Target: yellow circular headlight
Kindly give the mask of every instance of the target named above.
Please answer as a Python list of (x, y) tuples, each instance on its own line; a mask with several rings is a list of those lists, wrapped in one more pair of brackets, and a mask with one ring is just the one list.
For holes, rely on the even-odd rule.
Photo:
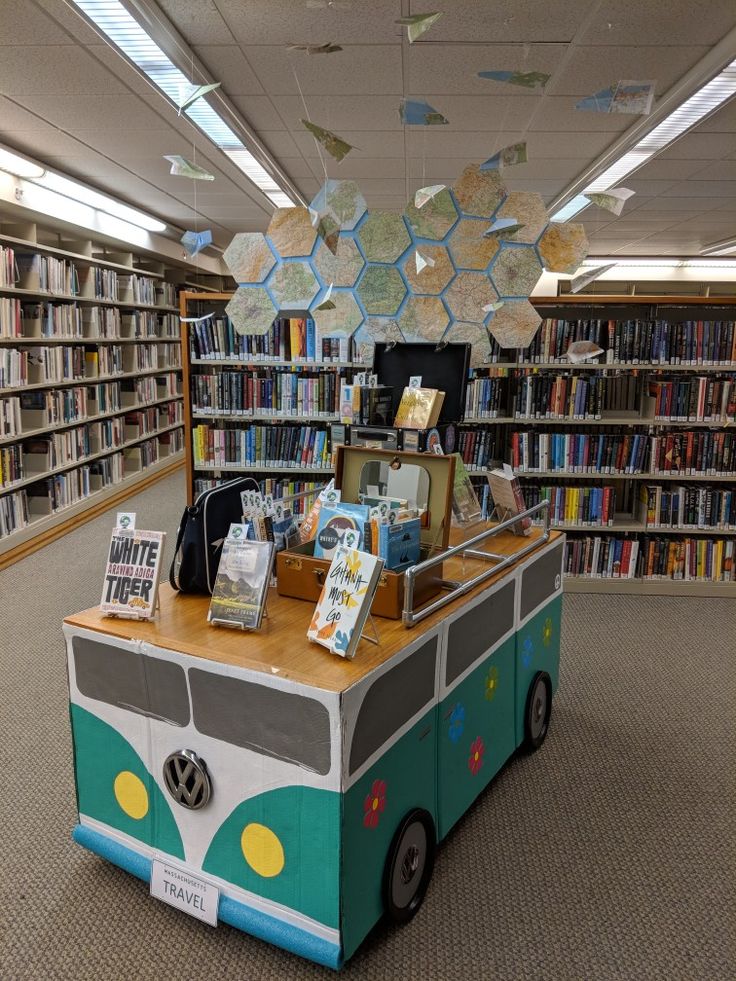
[(263, 877), (275, 877), (283, 870), (285, 859), (283, 847), (277, 835), (270, 829), (260, 823), (250, 823), (244, 829), (241, 836), (241, 847), (245, 860), (255, 873)]
[(142, 819), (148, 813), (149, 805), (148, 793), (141, 779), (130, 771), (121, 771), (116, 777), (114, 783), (114, 792), (117, 802), (123, 811), (130, 817), (137, 820)]

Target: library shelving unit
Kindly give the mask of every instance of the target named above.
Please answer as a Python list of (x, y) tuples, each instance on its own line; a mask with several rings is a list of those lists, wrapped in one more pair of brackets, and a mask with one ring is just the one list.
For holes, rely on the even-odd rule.
[(41, 228), (33, 222), (10, 221), (0, 217), (0, 568), (10, 564), (181, 466), (183, 459), (183, 410), (181, 390), (181, 350), (176, 286), (167, 281), (165, 265), (126, 251), (107, 251), (103, 245)]
[[(179, 296), (181, 318), (200, 318), (213, 314), (207, 320), (182, 323), (182, 357), (184, 401), (185, 451), (188, 498), (190, 505), (203, 490), (233, 477), (252, 476), (264, 489), (283, 496), (311, 489), (327, 481), (332, 474), (329, 423), (337, 420), (340, 379), (351, 376), (355, 366), (350, 359), (351, 341), (319, 341), (306, 311), (283, 311), (266, 335), (236, 335), (224, 312), (232, 293), (182, 291)], [(295, 512), (303, 506), (296, 502)]]
[[(460, 449), (472, 474), (503, 458), (512, 464), (520, 477), (528, 506), (549, 497), (554, 525), (567, 532), (567, 589), (571, 591), (736, 597), (736, 297), (618, 296), (579, 295), (532, 299), (544, 319), (537, 336), (526, 351), (495, 350), (496, 363), (473, 372), (459, 435)], [(564, 355), (572, 340), (594, 340), (605, 352), (592, 361), (572, 365)]]

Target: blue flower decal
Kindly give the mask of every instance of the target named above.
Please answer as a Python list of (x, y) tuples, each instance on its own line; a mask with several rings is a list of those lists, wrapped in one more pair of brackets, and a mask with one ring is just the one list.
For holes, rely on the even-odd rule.
[(349, 642), (350, 638), (350, 634), (339, 630), (337, 630), (335, 634), (335, 641), (334, 645), (335, 651), (342, 651), (347, 652)]
[(525, 669), (529, 668), (531, 663), (534, 649), (533, 643), (531, 637), (527, 636), (524, 641), (522, 647), (522, 664)]
[(456, 744), (461, 737), (464, 730), (465, 711), (464, 706), (460, 703), (456, 703), (450, 715), (449, 734), (450, 739)]

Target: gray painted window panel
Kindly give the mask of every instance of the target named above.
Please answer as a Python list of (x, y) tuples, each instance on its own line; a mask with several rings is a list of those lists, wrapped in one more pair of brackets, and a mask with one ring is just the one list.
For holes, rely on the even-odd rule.
[(328, 709), (315, 699), (240, 679), (191, 668), (189, 674), (194, 723), (200, 733), (269, 757), (296, 764), (323, 775), (330, 771), (330, 722)]
[(130, 651), (84, 637), (74, 636), (72, 642), (77, 688), (87, 697), (146, 716), (160, 719), (176, 726), (184, 727), (190, 722), (190, 710), (185, 673), (182, 667), (172, 662), (147, 656), (139, 652)]
[(514, 598), (515, 580), (512, 579), (485, 600), (453, 621), (448, 628), (448, 639), (445, 683), (447, 687), (486, 652), (490, 650), (514, 625)]
[(352, 774), (411, 718), (434, 699), (438, 637), (434, 637), (397, 665), (380, 676), (369, 688), (363, 700), (356, 722), (351, 748), (349, 769)]
[(520, 619), (524, 619), (535, 609), (556, 592), (561, 581), (563, 544), (562, 542), (548, 553), (530, 564), (522, 573), (520, 609)]

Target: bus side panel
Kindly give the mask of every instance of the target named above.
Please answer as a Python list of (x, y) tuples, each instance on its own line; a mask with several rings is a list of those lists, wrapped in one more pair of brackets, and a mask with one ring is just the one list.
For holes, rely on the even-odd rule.
[(427, 810), (436, 827), (436, 784), (437, 676), (440, 641), (439, 630), (424, 636), (343, 695), (345, 792), (343, 796), (341, 889), (342, 897), (341, 927), (344, 958), (349, 958), (384, 912), (382, 889), (384, 873), (393, 838), (403, 819), (414, 809)]
[(460, 612), (447, 620), (442, 695), (438, 717), (438, 796), (439, 836), (444, 837), (501, 768), (515, 749), (515, 647), (514, 620), (516, 577), (512, 575), (492, 587)]
[(516, 676), (516, 744), (520, 746), (524, 738), (524, 724), (527, 698), (534, 678), (540, 671), (547, 672), (551, 680), (553, 694), (557, 692), (559, 679), (560, 639), (562, 604), (562, 574), (565, 538), (558, 540), (538, 553), (519, 569), (520, 590), (517, 605)]

